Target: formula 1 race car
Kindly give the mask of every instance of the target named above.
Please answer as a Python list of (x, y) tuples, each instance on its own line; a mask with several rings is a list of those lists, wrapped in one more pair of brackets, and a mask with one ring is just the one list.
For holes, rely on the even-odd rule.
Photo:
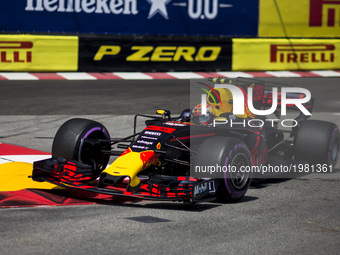
[[(233, 96), (227, 88), (214, 88), (207, 83), (224, 84), (224, 79), (217, 78), (201, 83), (208, 88), (205, 102), (191, 109), (184, 110), (180, 116), (172, 118), (169, 110), (157, 110), (157, 116), (138, 114), (134, 117), (134, 133), (128, 137), (117, 139), (111, 139), (108, 130), (101, 124), (95, 121), (78, 118), (69, 120), (60, 127), (54, 139), (52, 149), (52, 158), (34, 162), (32, 178), (36, 181), (46, 181), (63, 187), (79, 189), (100, 193), (131, 197), (142, 199), (170, 201), (181, 201), (189, 203), (217, 200), (227, 202), (237, 201), (245, 195), (254, 175), (249, 171), (240, 171), (241, 167), (259, 166), (299, 161), (314, 164), (323, 164), (334, 167), (338, 159), (339, 145), (339, 128), (333, 123), (314, 120), (307, 120), (308, 116), (301, 113), (292, 121), (296, 124), (288, 130), (279, 128), (277, 123), (280, 116), (281, 92), (276, 94), (262, 82), (235, 80), (235, 86), (245, 94), (251, 92), (254, 106), (258, 109), (270, 109), (275, 101), (279, 108), (274, 113), (278, 119), (271, 121), (262, 116), (257, 118), (250, 111), (245, 102), (245, 114), (235, 115), (229, 112), (233, 105)], [(140, 132), (136, 132), (136, 124), (139, 117), (146, 117), (146, 127)], [(300, 93), (285, 93), (286, 98), (304, 98)], [(304, 109), (312, 110), (313, 98), (303, 103)], [(233, 171), (206, 171), (211, 167), (228, 169), (232, 166)], [(290, 103), (285, 106), (294, 111), (300, 110), (297, 106)], [(237, 124), (248, 122), (249, 126), (231, 126), (233, 121)], [(111, 164), (107, 167), (111, 156), (119, 156)]]

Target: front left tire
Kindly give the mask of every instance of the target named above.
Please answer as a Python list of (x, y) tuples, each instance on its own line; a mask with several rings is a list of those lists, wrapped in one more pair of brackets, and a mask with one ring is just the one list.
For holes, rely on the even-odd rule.
[[(110, 155), (102, 153), (103, 147), (109, 146), (110, 136), (108, 131), (101, 123), (91, 120), (79, 118), (71, 119), (66, 122), (60, 127), (55, 136), (52, 147), (52, 157), (57, 158), (62, 157), (68, 160), (76, 160), (82, 163), (91, 165), (93, 168), (93, 172), (94, 178), (98, 177), (101, 172), (105, 169), (109, 161)], [(109, 141), (105, 144), (105, 142), (96, 142), (100, 140), (103, 141)], [(90, 138), (93, 142), (87, 142)]]

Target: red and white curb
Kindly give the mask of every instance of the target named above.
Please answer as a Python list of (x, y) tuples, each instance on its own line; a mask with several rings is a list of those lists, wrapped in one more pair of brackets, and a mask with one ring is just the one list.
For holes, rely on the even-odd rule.
[(243, 77), (250, 78), (273, 77), (340, 77), (340, 71), (324, 70), (318, 71), (277, 71), (255, 72), (158, 72), (154, 73), (150, 72), (111, 72), (113, 73), (105, 72), (101, 73), (85, 72), (68, 72), (46, 73), (20, 72), (0, 72), (0, 80), (108, 80), (112, 79), (133, 80), (142, 80), (165, 79), (183, 79), (202, 78), (217, 77), (230, 78)]
[(51, 154), (49, 153), (36, 150), (8, 144), (0, 143), (0, 164), (12, 162), (19, 162), (32, 163), (36, 161), (44, 159), (49, 158)]

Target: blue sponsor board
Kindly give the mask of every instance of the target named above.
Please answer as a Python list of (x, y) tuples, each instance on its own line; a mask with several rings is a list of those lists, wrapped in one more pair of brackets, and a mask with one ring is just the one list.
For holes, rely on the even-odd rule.
[(5, 32), (74, 33), (114, 34), (161, 35), (182, 35), (247, 36), (257, 36), (258, 24), (259, 0), (11, 0), (9, 1), (2, 1), (0, 11), (0, 31)]

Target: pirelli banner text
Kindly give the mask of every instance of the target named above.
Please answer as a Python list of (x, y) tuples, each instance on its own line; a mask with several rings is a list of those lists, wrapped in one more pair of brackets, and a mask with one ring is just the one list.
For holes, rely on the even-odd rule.
[(231, 39), (209, 38), (210, 39), (194, 38), (178, 38), (146, 37), (104, 37), (95, 39), (86, 37), (80, 37), (79, 46), (79, 71), (172, 71), (170, 70), (181, 71), (231, 70)]
[(3, 71), (76, 71), (78, 62), (78, 37), (74, 36), (49, 36), (27, 35), (0, 35), (0, 70)]
[(332, 37), (340, 37), (340, 0), (260, 0), (259, 25), (258, 36), (261, 37)]
[(257, 71), (264, 70), (308, 70), (331, 69), (340, 69), (340, 39), (251, 39), (233, 38), (233, 51), (232, 70), (253, 70)]

